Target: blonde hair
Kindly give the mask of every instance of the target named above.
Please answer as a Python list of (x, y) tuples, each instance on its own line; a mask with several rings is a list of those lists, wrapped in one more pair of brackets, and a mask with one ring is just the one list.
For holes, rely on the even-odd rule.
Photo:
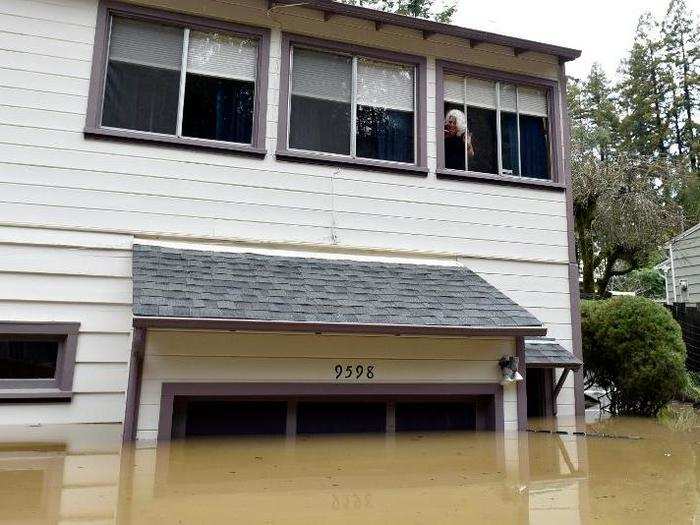
[(460, 110), (456, 109), (452, 109), (447, 113), (445, 118), (445, 122), (454, 121), (456, 127), (460, 136), (465, 134), (467, 127), (467, 123), (465, 114)]

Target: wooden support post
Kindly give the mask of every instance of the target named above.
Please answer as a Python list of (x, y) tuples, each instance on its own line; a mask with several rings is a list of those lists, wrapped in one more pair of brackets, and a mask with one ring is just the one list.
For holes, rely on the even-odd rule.
[(130, 361), (125, 414), (122, 437), (124, 442), (134, 441), (136, 437), (140, 398), (141, 383), (144, 357), (146, 344), (147, 329), (138, 327), (133, 329), (132, 342), (132, 349)]
[(556, 403), (557, 397), (563, 386), (565, 382), (570, 371), (570, 368), (565, 368), (562, 373), (554, 389), (553, 394), (553, 403)]

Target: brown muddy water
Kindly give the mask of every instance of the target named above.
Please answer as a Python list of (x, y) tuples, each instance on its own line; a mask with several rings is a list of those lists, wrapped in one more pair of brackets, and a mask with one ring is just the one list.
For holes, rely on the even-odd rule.
[[(398, 524), (503, 523), (570, 524), (583, 523), (700, 523), (700, 429), (678, 432), (650, 420), (619, 419), (587, 428), (592, 431), (641, 437), (634, 439), (530, 433), (495, 434), (491, 433), (405, 434), (394, 436), (310, 436), (288, 441), (283, 438), (256, 438), (191, 441), (156, 447), (145, 444), (121, 450), (119, 426), (103, 425), (63, 426), (32, 428), (0, 428), (0, 524), (220, 524)], [(548, 423), (533, 421), (531, 427), (546, 428)]]

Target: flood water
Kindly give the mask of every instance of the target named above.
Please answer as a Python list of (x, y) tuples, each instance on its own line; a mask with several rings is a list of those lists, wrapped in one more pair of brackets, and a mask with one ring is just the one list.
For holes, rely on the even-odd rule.
[[(119, 426), (93, 425), (28, 428), (0, 428), (0, 524), (219, 524), (328, 524), (573, 523), (694, 523), (700, 520), (700, 429), (676, 431), (650, 420), (619, 419), (588, 427), (587, 431), (642, 438), (636, 439), (531, 433), (495, 434), (491, 433), (405, 434), (394, 436), (308, 436), (289, 441), (283, 438), (216, 439), (181, 442), (159, 447), (146, 444), (121, 450)], [(531, 421), (532, 428), (551, 428), (547, 422)]]

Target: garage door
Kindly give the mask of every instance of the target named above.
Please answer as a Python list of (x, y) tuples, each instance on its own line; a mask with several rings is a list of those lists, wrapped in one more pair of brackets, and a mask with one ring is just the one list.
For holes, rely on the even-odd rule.
[(392, 432), (462, 431), (475, 430), (479, 427), (478, 399), (466, 398), (456, 400), (422, 399), (390, 399), (332, 400), (320, 398), (253, 400), (244, 400), (233, 398), (177, 398), (173, 408), (172, 437), (187, 437), (253, 435), (379, 433)]

